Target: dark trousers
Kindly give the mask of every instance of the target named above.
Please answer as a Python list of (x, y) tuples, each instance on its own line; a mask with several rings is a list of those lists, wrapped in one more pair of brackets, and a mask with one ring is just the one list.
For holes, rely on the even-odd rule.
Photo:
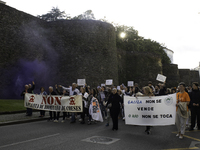
[(82, 111), (81, 116), (82, 122), (85, 122), (85, 114), (89, 115), (88, 114), (88, 109), (84, 107), (83, 109), (83, 113)]
[(55, 119), (59, 120), (60, 114), (60, 112), (54, 112), (54, 120), (57, 120)]
[(40, 110), (40, 114), (41, 116), (45, 116), (45, 111), (44, 110)]
[(50, 120), (54, 119), (53, 118), (52, 115), (52, 111), (49, 111)]
[(118, 118), (120, 110), (119, 108), (119, 110), (111, 111), (111, 115), (113, 124), (113, 128), (111, 129), (115, 129), (118, 130)]
[(196, 119), (197, 117), (197, 125), (199, 130), (200, 128), (200, 107), (193, 107), (191, 110), (191, 128), (194, 128), (195, 127)]
[(27, 110), (26, 114), (29, 116), (33, 115), (32, 114), (32, 109), (31, 108), (27, 108)]
[(66, 112), (63, 112), (63, 120), (65, 120), (66, 114)]
[(151, 126), (146, 126), (146, 130), (144, 131), (150, 131)]

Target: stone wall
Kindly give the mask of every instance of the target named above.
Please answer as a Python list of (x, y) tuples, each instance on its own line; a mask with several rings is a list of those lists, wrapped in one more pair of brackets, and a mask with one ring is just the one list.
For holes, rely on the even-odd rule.
[(39, 93), (39, 88), (43, 86), (47, 89), (49, 85), (61, 84), (67, 86), (81, 78), (85, 78), (88, 84), (94, 87), (106, 81), (104, 80), (112, 78), (114, 80), (114, 84), (118, 85), (118, 73), (116, 43), (115, 31), (114, 27), (110, 24), (99, 21), (85, 21), (81, 20), (77, 21), (71, 21), (63, 20), (55, 22), (46, 22), (25, 13), (17, 10), (5, 5), (0, 5), (0, 16), (1, 20), (0, 29), (0, 39), (2, 39), (0, 45), (0, 87), (5, 90), (0, 91), (1, 98), (11, 98), (15, 97), (20, 98), (20, 94), (23, 89), (25, 84), (29, 84), (33, 79), (36, 84), (36, 88), (35, 92)]
[(0, 79), (0, 88), (2, 89), (0, 92), (0, 99), (5, 98), (21, 98), (20, 94), (24, 88), (24, 85), (31, 83), (34, 79), (36, 86), (35, 93), (39, 93), (39, 89), (43, 86), (48, 92), (48, 86), (58, 84), (68, 86), (80, 79), (85, 78), (87, 82), (92, 88), (105, 82), (106, 79), (113, 79), (115, 85), (123, 83), (126, 85), (128, 81), (133, 81), (139, 83), (141, 87), (147, 85), (148, 81), (152, 81), (154, 85), (159, 83), (155, 80), (158, 73), (162, 74), (167, 76), (167, 86), (170, 87), (177, 86), (180, 81), (184, 81), (187, 84), (191, 84), (191, 82), (199, 80), (199, 76), (197, 71), (183, 70), (178, 70), (178, 66), (173, 64), (162, 64), (162, 57), (151, 53), (135, 51), (127, 51), (116, 47), (116, 37), (115, 28), (110, 24), (104, 22), (91, 20), (61, 20), (54, 22), (47, 22), (5, 5), (0, 4)]
[(199, 71), (192, 70), (186, 69), (179, 69), (180, 78), (180, 82), (185, 82), (186, 85), (192, 85), (193, 82), (199, 82)]

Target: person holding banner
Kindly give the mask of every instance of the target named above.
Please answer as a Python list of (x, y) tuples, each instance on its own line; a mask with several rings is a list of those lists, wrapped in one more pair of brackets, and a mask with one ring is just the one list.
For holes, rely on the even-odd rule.
[(99, 105), (99, 103), (96, 97), (97, 90), (93, 89), (90, 91), (90, 94), (88, 98), (89, 112), (89, 120), (88, 125), (92, 124), (91, 123), (92, 118), (94, 121), (95, 119), (95, 124), (97, 120), (98, 121), (104, 122), (103, 121), (103, 120), (101, 112)]
[[(72, 83), (72, 87), (70, 87), (68, 88), (61, 85), (58, 86), (61, 87), (65, 90), (69, 92), (69, 96), (75, 95), (79, 95), (80, 92), (79, 91), (76, 87), (77, 87), (77, 84), (76, 83)], [(71, 113), (72, 117), (71, 118), (71, 122), (69, 123), (75, 123), (76, 121), (75, 117), (75, 113)]]
[[(41, 90), (40, 95), (44, 96), (45, 95), (46, 97), (47, 93), (45, 91), (44, 87), (41, 87), (40, 90), (40, 92)], [(44, 117), (45, 115), (45, 111), (44, 110), (40, 110), (40, 116), (38, 117)]]
[[(53, 87), (51, 86), (49, 86), (49, 95), (48, 93), (49, 96), (53, 95), (57, 95), (56, 92), (53, 91)], [(48, 121), (52, 121), (53, 117), (52, 116), (52, 111), (49, 111), (49, 113), (50, 119), (49, 117)], [(58, 120), (57, 120), (56, 119), (56, 112), (54, 112), (54, 122), (58, 122)], [(57, 119), (59, 119), (59, 113), (57, 118)]]
[(108, 101), (107, 106), (106, 104), (107, 108), (109, 104), (111, 105), (110, 110), (110, 114), (113, 122), (113, 126), (112, 130), (115, 131), (113, 130), (118, 130), (118, 118), (120, 111), (120, 103), (122, 103), (122, 98), (118, 95), (117, 90), (116, 88), (113, 88), (112, 93), (109, 98)]
[[(35, 89), (35, 84), (33, 80), (32, 82), (33, 86), (29, 87), (29, 85), (25, 85), (25, 90), (21, 93), (21, 97), (22, 95), (24, 100), (24, 98), (25, 94), (28, 93), (32, 94), (34, 89)], [(27, 108), (26, 115), (27, 116), (32, 116), (32, 109), (31, 108)]]
[[(153, 91), (152, 89), (154, 88), (152, 86), (146, 86), (143, 88), (144, 94), (143, 96), (148, 96), (148, 97), (151, 97), (154, 96)], [(146, 130), (145, 131), (147, 134), (150, 134), (151, 133), (151, 127), (150, 126), (146, 126)], [(152, 89), (151, 89), (152, 88)]]
[(176, 119), (176, 125), (178, 130), (178, 134), (175, 136), (177, 136), (181, 139), (183, 139), (183, 136), (185, 132), (187, 117), (188, 119), (188, 106), (190, 102), (190, 98), (188, 94), (185, 90), (186, 86), (185, 88), (185, 84), (186, 83), (182, 82), (179, 84), (179, 88), (180, 92), (178, 92), (176, 96), (177, 100), (177, 105), (176, 103), (177, 108)]
[[(59, 92), (61, 91), (59, 90), (57, 84), (55, 85), (56, 91), (59, 95), (66, 96), (68, 96), (68, 92), (67, 94), (66, 90), (63, 90), (63, 92)], [(60, 122), (64, 123), (65, 121), (66, 116), (68, 119), (69, 117), (69, 112), (63, 112), (63, 120)]]

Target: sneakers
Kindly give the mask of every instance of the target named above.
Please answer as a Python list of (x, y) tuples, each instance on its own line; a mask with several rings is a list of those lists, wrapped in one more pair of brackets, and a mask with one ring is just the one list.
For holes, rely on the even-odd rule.
[(183, 135), (181, 135), (180, 134), (179, 139), (183, 139)]
[(109, 122), (108, 124), (107, 122), (106, 127), (109, 126)]
[(91, 122), (89, 120), (88, 125), (91, 125)]
[(60, 122), (64, 123), (66, 121), (63, 120)]
[(54, 120), (54, 123), (58, 123), (58, 120)]
[(178, 139), (183, 139), (183, 135), (179, 133), (175, 135), (178, 137), (180, 138)]

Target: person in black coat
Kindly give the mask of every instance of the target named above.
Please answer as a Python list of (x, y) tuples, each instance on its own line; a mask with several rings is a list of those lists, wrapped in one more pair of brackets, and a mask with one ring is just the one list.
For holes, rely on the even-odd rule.
[(110, 114), (113, 122), (113, 126), (112, 130), (115, 131), (113, 130), (118, 130), (118, 116), (120, 112), (120, 103), (122, 103), (122, 99), (117, 93), (117, 89), (115, 88), (113, 88), (112, 93), (109, 98), (108, 101), (107, 106), (108, 108), (110, 104), (111, 105), (110, 108)]
[[(23, 98), (23, 100), (26, 93), (31, 93), (29, 94), (33, 93), (34, 88), (35, 90), (35, 84), (33, 80), (32, 83), (33, 84), (32, 87), (29, 88), (29, 85), (25, 85), (25, 89), (21, 94), (21, 95)], [(27, 108), (26, 116), (32, 116), (32, 109), (31, 108)]]
[(200, 91), (198, 87), (198, 83), (196, 82), (194, 82), (192, 86), (192, 92), (190, 93), (189, 94), (191, 100), (189, 105), (191, 112), (191, 126), (189, 130), (191, 131), (194, 130), (196, 119), (197, 117), (197, 122), (198, 130), (200, 130)]

